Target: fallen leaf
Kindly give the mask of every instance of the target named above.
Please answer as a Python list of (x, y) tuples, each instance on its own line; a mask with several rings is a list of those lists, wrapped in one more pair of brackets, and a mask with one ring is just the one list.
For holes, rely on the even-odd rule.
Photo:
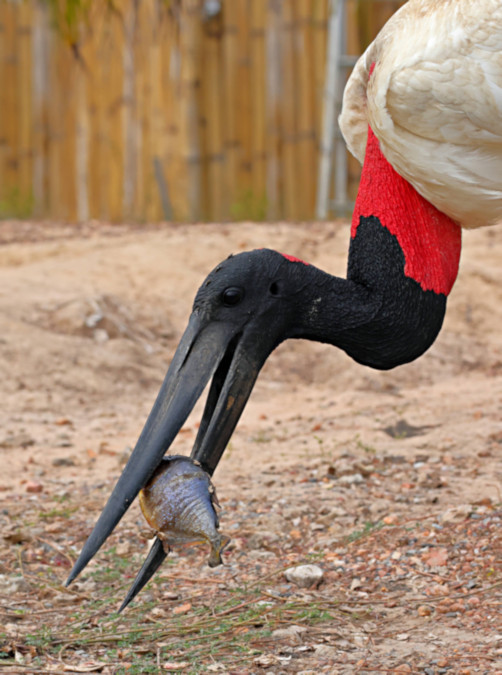
[(4, 540), (10, 543), (15, 544), (31, 541), (32, 537), (28, 530), (21, 529), (17, 527), (10, 527), (3, 535)]
[(382, 520), (382, 522), (386, 525), (394, 525), (398, 522), (399, 518), (397, 514), (391, 514), (387, 516), (385, 516)]
[(305, 626), (292, 625), (285, 628), (281, 628), (274, 630), (271, 634), (273, 638), (278, 639), (286, 639), (290, 638), (299, 639), (300, 634), (307, 630)]
[(448, 553), (447, 549), (443, 548), (437, 548), (435, 549), (431, 549), (428, 554), (424, 558), (424, 562), (428, 565), (432, 567), (441, 566), (446, 566), (448, 558)]
[(178, 615), (179, 614), (187, 613), (191, 608), (192, 607), (191, 603), (188, 602), (183, 604), (176, 607), (172, 610), (174, 614)]
[(25, 433), (21, 433), (16, 435), (10, 435), (4, 438), (0, 443), (0, 447), (5, 448), (12, 448), (21, 447), (25, 448), (34, 445), (35, 441), (32, 437)]
[(429, 425), (415, 426), (408, 423), (403, 418), (393, 425), (383, 428), (383, 431), (393, 438), (398, 439), (414, 437), (426, 434), (428, 431), (434, 427)]
[(264, 667), (268, 667), (277, 664), (278, 658), (271, 654), (262, 654), (254, 659), (254, 663), (259, 666)]
[(174, 671), (183, 670), (189, 667), (191, 663), (187, 662), (165, 662), (162, 666), (163, 670), (170, 671)]
[(99, 452), (99, 454), (104, 455), (110, 456), (114, 456), (118, 455), (118, 452), (114, 450), (112, 450), (105, 446), (106, 447), (100, 447)]
[(65, 665), (63, 670), (66, 672), (84, 673), (93, 672), (98, 672), (102, 670), (106, 666), (102, 663), (98, 663), (94, 662), (94, 663), (89, 662), (81, 665)]

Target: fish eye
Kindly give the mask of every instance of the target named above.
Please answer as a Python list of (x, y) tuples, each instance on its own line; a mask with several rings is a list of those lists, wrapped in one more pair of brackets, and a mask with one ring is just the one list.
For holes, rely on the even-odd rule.
[(240, 303), (244, 296), (244, 292), (243, 289), (236, 287), (229, 287), (223, 291), (221, 298), (224, 305), (228, 307), (233, 307)]

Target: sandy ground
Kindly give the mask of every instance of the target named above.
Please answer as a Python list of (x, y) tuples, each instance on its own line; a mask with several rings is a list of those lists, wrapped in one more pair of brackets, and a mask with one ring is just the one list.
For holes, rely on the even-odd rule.
[[(278, 538), (284, 536), (294, 543), (286, 562), (299, 563), (316, 554), (326, 574), (324, 586), (333, 595), (351, 590), (362, 603), (369, 599), (363, 569), (356, 569), (357, 556), (336, 567), (336, 561), (344, 558), (346, 537), (367, 528), (370, 543), (360, 557), (364, 561), (372, 545), (398, 564), (398, 539), (381, 543), (372, 526), (432, 522), (451, 529), (452, 537), (437, 544), (436, 550), (448, 552), (449, 560), (424, 568), (431, 585), (446, 584), (442, 576), (461, 574), (451, 550), (460, 527), (485, 522), (490, 532), (485, 577), (477, 579), (485, 612), (475, 626), (469, 618), (467, 595), (463, 612), (416, 612), (425, 602), (410, 605), (406, 597), (428, 592), (420, 586), (401, 591), (402, 600), (389, 607), (385, 620), (385, 638), (357, 642), (353, 633), (344, 634), (345, 647), (328, 638), (329, 658), (318, 654), (319, 641), (302, 638), (305, 649), (293, 662), (279, 659), (277, 645), (262, 651), (247, 668), (228, 672), (384, 672), (441, 672), (441, 658), (451, 658), (454, 648), (464, 644), (466, 657), (443, 667), (450, 672), (502, 672), (502, 619), (500, 608), (501, 551), (499, 538), (502, 491), (502, 229), (465, 232), (459, 278), (450, 296), (444, 328), (434, 346), (417, 362), (382, 374), (360, 366), (332, 347), (300, 342), (283, 344), (270, 358), (214, 478), (222, 506), (222, 530), (229, 526), (235, 543), (228, 553), (232, 573), (261, 552), (270, 554), (267, 565), (283, 564)], [(345, 224), (256, 224), (135, 227), (98, 224), (70, 227), (41, 223), (0, 223), (0, 376), (2, 383), (0, 505), (4, 506), (3, 532), (11, 532), (22, 510), (70, 492), (80, 505), (70, 525), (76, 532), (65, 553), (74, 558), (143, 425), (189, 315), (194, 294), (210, 269), (231, 252), (265, 246), (298, 256), (337, 274), (344, 275), (349, 231)], [(188, 455), (194, 439), (201, 408), (197, 407), (171, 450)], [(13, 560), (23, 542), (5, 538), (2, 559)], [(86, 506), (84, 496), (99, 488), (99, 500)], [(4, 577), (20, 573), (14, 564), (3, 569)], [(18, 658), (19, 672), (36, 672)], [(102, 672), (118, 672), (103, 659)], [(128, 522), (138, 522), (135, 506)], [(58, 579), (63, 582), (68, 569), (60, 569)], [(7, 612), (10, 598), (1, 600)]]

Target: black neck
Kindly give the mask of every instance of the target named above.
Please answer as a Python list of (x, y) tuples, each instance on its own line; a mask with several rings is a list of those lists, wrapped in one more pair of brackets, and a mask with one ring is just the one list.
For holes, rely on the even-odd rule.
[(297, 315), (301, 324), (295, 326), (292, 337), (299, 337), (333, 344), (344, 350), (357, 362), (379, 369), (388, 369), (412, 361), (425, 352), (434, 341), (441, 327), (446, 307), (446, 296), (432, 291), (424, 291), (418, 283), (404, 274), (405, 261), (403, 252), (396, 238), (375, 217), (361, 218), (356, 235), (351, 241), (349, 253), (347, 279), (337, 278), (311, 266), (307, 304)]

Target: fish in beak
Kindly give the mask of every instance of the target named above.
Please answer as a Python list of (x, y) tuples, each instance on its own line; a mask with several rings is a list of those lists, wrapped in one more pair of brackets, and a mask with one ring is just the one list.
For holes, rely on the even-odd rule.
[(210, 547), (209, 566), (215, 567), (223, 563), (221, 554), (230, 541), (229, 537), (219, 532), (219, 519), (216, 509), (219, 505), (214, 487), (208, 475), (197, 463), (185, 456), (175, 455), (164, 458), (151, 479), (139, 494), (140, 507), (145, 518), (156, 534), (155, 540), (145, 561), (118, 612), (120, 613), (130, 603), (148, 581), (164, 560), (172, 546), (208, 543)]
[(219, 532), (219, 520), (216, 508), (220, 506), (217, 498), (215, 489), (208, 475), (198, 463), (185, 456), (175, 455), (164, 458), (149, 482), (139, 493), (140, 506), (145, 518), (157, 535), (163, 542), (167, 554), (172, 546), (200, 544), (206, 542), (210, 545), (209, 567), (215, 567), (223, 563), (221, 553), (230, 541), (229, 537)]

